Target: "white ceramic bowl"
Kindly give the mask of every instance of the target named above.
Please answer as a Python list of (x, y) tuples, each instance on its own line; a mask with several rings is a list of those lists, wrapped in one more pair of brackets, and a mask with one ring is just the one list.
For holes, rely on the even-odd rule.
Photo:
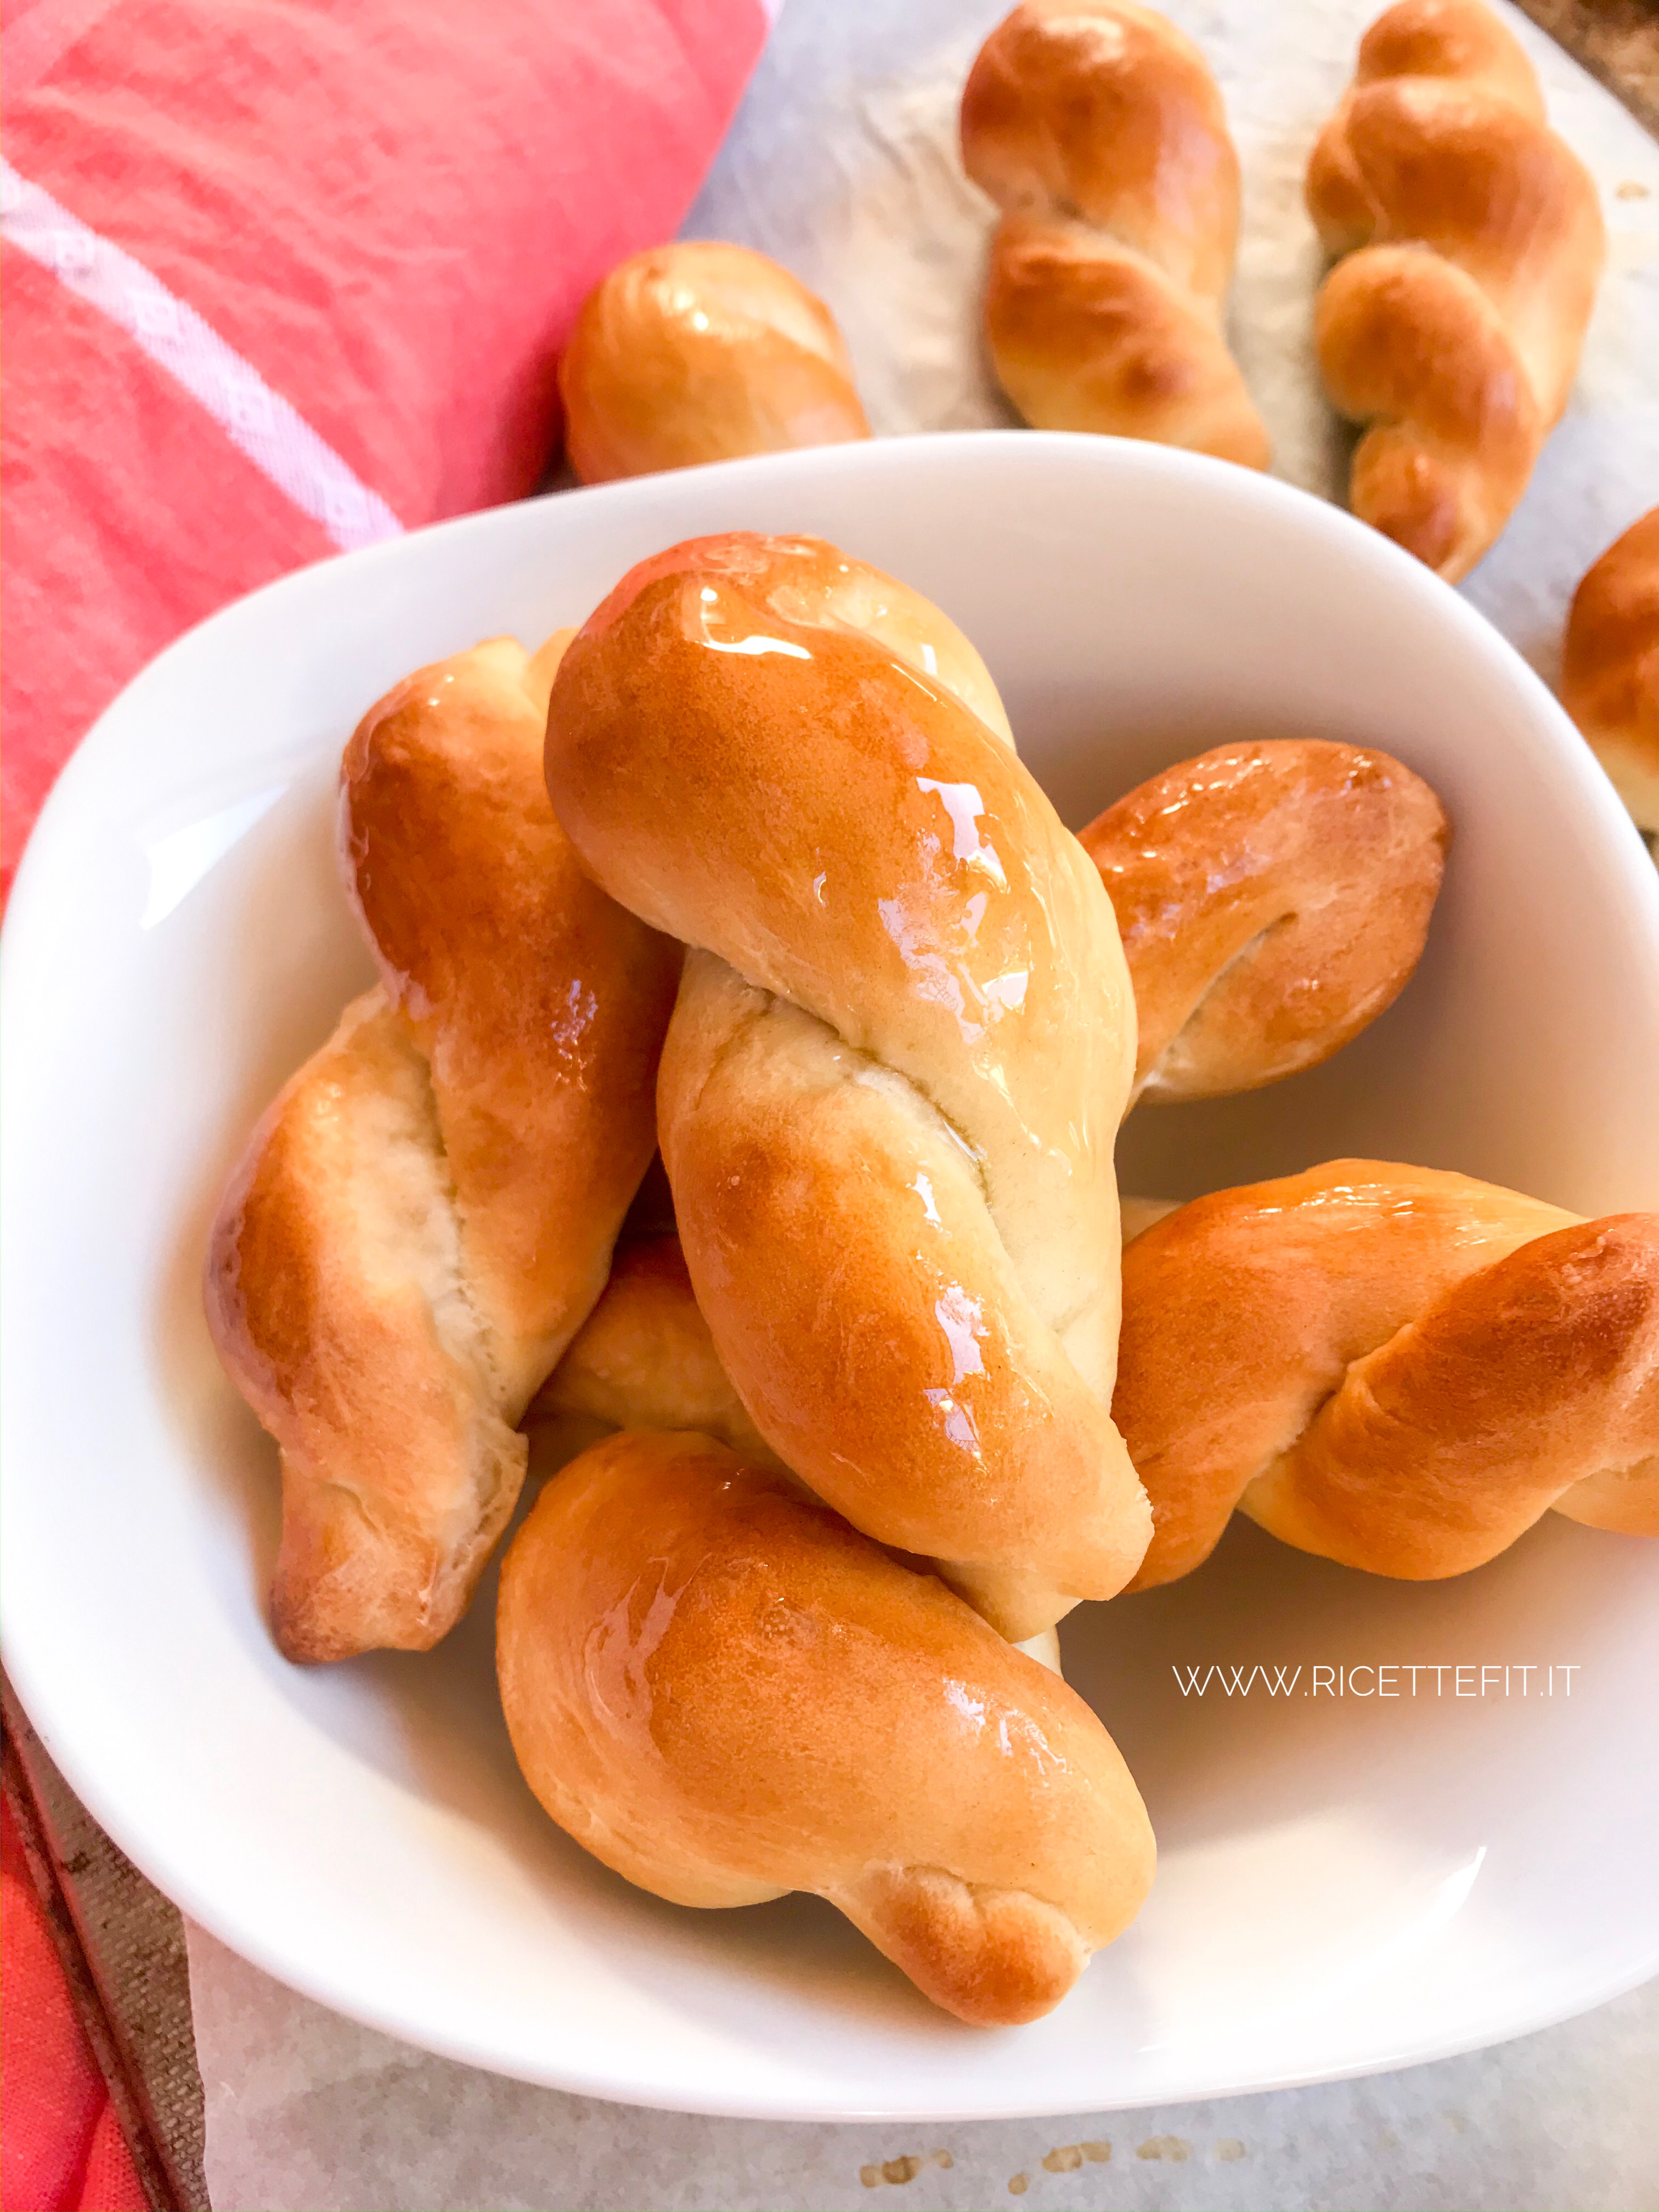
[[(218, 616), (167, 652), (109, 710), (63, 777), (27, 852), (6, 930), (3, 1650), (15, 1685), (65, 1775), (126, 1851), (186, 1910), (249, 1958), (324, 2002), (457, 2058), (592, 2094), (738, 2115), (935, 2118), (1091, 2110), (1363, 2072), (1498, 2039), (1595, 2003), (1659, 1966), (1659, 1769), (1638, 1754), (1659, 1655), (1659, 1549), (1550, 1518), (1496, 1564), (1448, 1585), (1395, 1585), (1303, 1557), (1243, 1525), (1187, 1583), (1073, 1616), (1065, 1655), (1139, 1777), (1163, 1846), (1160, 1877), (1143, 1916), (1049, 2020), (1022, 2031), (970, 2032), (933, 2010), (828, 1908), (807, 1899), (728, 1914), (680, 1911), (625, 1887), (546, 1822), (513, 1767), (490, 1671), (491, 1587), (441, 1650), (299, 1672), (271, 1647), (260, 1608), (276, 1519), (274, 1452), (216, 1368), (198, 1308), (204, 1224), (250, 1121), (369, 973), (333, 871), (331, 800), (341, 744), (363, 708), (408, 668), (504, 629), (530, 640), (584, 615), (634, 560), (682, 537), (729, 526), (822, 532), (937, 599), (983, 649), (1031, 765), (1075, 823), (1158, 766), (1237, 732), (1336, 735), (1392, 749), (1443, 793), (1457, 840), (1424, 969), (1394, 1011), (1326, 1069), (1237, 1103), (1142, 1112), (1125, 1135), (1126, 1187), (1175, 1196), (1350, 1152), (1416, 1159), (1506, 1182), (1587, 1212), (1659, 1204), (1659, 881), (1589, 756), (1537, 680), (1462, 601), (1376, 536), (1305, 496), (1229, 466), (1109, 441), (982, 433), (781, 456), (502, 508), (298, 574)], [(1314, 1666), (1457, 1666), (1558, 1669), (1437, 1696), (1309, 1695)], [(1182, 1695), (1172, 1670), (1218, 1662), (1304, 1667), (1291, 1696)]]

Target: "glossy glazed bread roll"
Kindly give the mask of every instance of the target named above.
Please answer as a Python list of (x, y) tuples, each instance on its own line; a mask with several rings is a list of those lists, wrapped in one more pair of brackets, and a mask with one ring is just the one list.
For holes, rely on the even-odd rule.
[(1545, 439), (1566, 405), (1605, 258), (1605, 231), (1594, 181), (1550, 126), (1534, 72), (1515, 38), (1479, 0), (1400, 0), (1364, 36), (1353, 81), (1316, 146), (1307, 177), (1307, 205), (1334, 266), (1318, 295), (1316, 337), (1326, 386), (1336, 408), (1367, 428), (1352, 456), (1352, 510), (1453, 582), (1468, 572), (1497, 538), (1524, 490)]
[[(525, 1422), (533, 1465), (548, 1470), (622, 1429), (697, 1432), (734, 1449), (751, 1467), (788, 1474), (757, 1431), (720, 1361), (708, 1327), (696, 1304), (678, 1237), (671, 1231), (619, 1241), (606, 1290), (528, 1410)], [(1018, 1646), (1045, 1666), (1061, 1670), (1057, 1635), (1052, 1627)]]
[(1565, 634), (1561, 688), (1562, 702), (1583, 731), (1639, 827), (1659, 833), (1659, 507), (1656, 507), (1629, 528), (1589, 568), (1575, 593)]
[(283, 1523), (270, 1600), (276, 1639), (290, 1659), (329, 1661), (375, 1646), (429, 1647), (457, 1620), (518, 1497), (527, 1450), (515, 1424), (604, 1288), (617, 1228), (653, 1152), (654, 1065), (675, 988), (678, 952), (611, 902), (586, 876), (548, 805), (540, 765), (546, 694), (566, 632), (532, 661), (514, 641), (497, 640), (413, 675), (372, 709), (345, 750), (341, 792), (342, 860), (382, 977), (286, 1088), (254, 1133), (214, 1223), (205, 1287), (209, 1322), (222, 1363), (281, 1449)]
[(1659, 1536), (1659, 1215), (1631, 1213), (1591, 1221), (1462, 1176), (1385, 1163), (1344, 1159), (1286, 1178), (1218, 1193), (1172, 1211), (1125, 1248), (1123, 1346), (1115, 1410), (1152, 1500), (1156, 1534), (1134, 1587), (1152, 1587), (1188, 1572), (1210, 1554), (1236, 1508), (1297, 1547), (1382, 1575), (1434, 1580), (1490, 1560), (1552, 1508), (1593, 1527)]
[[(754, 1466), (782, 1467), (754, 1426), (724, 1369), (696, 1297), (678, 1234), (670, 1231), (618, 1243), (605, 1290), (552, 1373), (538, 1392), (526, 1417), (526, 1429), (545, 1433), (550, 1449), (568, 1457), (621, 1429), (671, 1431), (697, 1430), (737, 1451)], [(1121, 1202), (1125, 1240), (1171, 1208), (1174, 1202), (1124, 1198)]]
[(907, 1570), (773, 1471), (755, 1468), (707, 1437), (634, 1434), (594, 1447), (548, 1484), (508, 1550), (501, 1572), (497, 1649), (501, 1698), (514, 1749), (528, 1783), (554, 1820), (617, 1873), (671, 1902), (697, 1907), (742, 1906), (802, 1889), (826, 1897), (937, 2003), (970, 2023), (1008, 2025), (1040, 2017), (1064, 1996), (1092, 1952), (1114, 1940), (1135, 1916), (1152, 1880), (1154, 1842), (1137, 1790), (1111, 1740), (1087, 1705), (1051, 1674), (1011, 1648), (934, 1577)]
[(1390, 1005), (1418, 965), (1441, 879), (1450, 831), (1438, 799), (1424, 781), (1383, 752), (1319, 740), (1271, 740), (1221, 746), (1151, 779), (1103, 812), (1080, 834), (1111, 895), (1134, 990), (1139, 1026), (1135, 1094), (1155, 1103), (1217, 1096), (1258, 1088), (1327, 1059)]
[(992, 243), (984, 307), (986, 340), (997, 375), (1012, 404), (1036, 427), (1146, 438), (1265, 468), (1271, 454), (1267, 434), (1226, 344), (1223, 319), (1238, 224), (1238, 165), (1218, 88), (1198, 48), (1165, 18), (1128, 0), (1025, 0), (986, 40), (966, 83), (960, 117), (965, 170), (1004, 212)]
[(526, 1426), (547, 1431), (550, 1446), (569, 1455), (620, 1429), (701, 1432), (740, 1453), (750, 1465), (780, 1466), (750, 1420), (722, 1364), (696, 1297), (678, 1237), (672, 1231), (618, 1243), (606, 1289), (529, 1408)]
[(1134, 1013), (1111, 908), (1096, 870), (1014, 754), (994, 686), (961, 634), (914, 592), (819, 542), (735, 534), (678, 546), (633, 570), (578, 635), (558, 672), (549, 711), (547, 776), (560, 818), (605, 888), (690, 951), (659, 1080), (659, 1132), (691, 1278), (723, 1364), (761, 1433), (782, 1461), (866, 1534), (927, 1559), (1011, 1639), (1035, 1635), (1085, 1596), (1109, 1596), (1133, 1573), (1146, 1538), (1146, 1502), (1108, 1414), (1117, 1325), (1117, 1204), (1111, 1152), (1133, 1069)]
[(584, 482), (598, 482), (756, 453), (866, 439), (870, 434), (842, 336), (825, 306), (785, 269), (758, 252), (719, 242), (684, 241), (647, 250), (613, 269), (585, 303), (558, 369), (569, 461)]

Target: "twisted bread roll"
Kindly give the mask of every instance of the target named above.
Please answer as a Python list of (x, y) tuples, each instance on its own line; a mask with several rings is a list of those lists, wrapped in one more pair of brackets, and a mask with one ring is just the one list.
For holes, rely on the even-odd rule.
[(996, 374), (1012, 402), (1034, 426), (1147, 438), (1265, 468), (1269, 441), (1226, 345), (1222, 320), (1238, 229), (1238, 165), (1217, 87), (1199, 50), (1166, 19), (1130, 0), (1025, 0), (986, 40), (963, 89), (961, 148), (967, 173), (1004, 210), (992, 245), (984, 310), (986, 337)]
[(1146, 1502), (1108, 1414), (1117, 1321), (1117, 1211), (1111, 1148), (1132, 1077), (1134, 1015), (1114, 921), (1097, 873), (1014, 755), (989, 677), (951, 624), (905, 588), (822, 544), (738, 534), (679, 546), (634, 569), (584, 628), (561, 665), (550, 709), (546, 769), (558, 815), (600, 883), (643, 918), (691, 945), (659, 1083), (659, 1130), (691, 1276), (722, 1361), (761, 1433), (786, 1464), (868, 1535), (928, 1559), (1008, 1637), (1031, 1637), (1085, 1596), (1108, 1596), (1132, 1574), (1146, 1538)]
[(457, 1620), (518, 1497), (527, 1449), (514, 1425), (604, 1287), (617, 1230), (653, 1152), (653, 1073), (674, 988), (678, 954), (592, 884), (551, 814), (540, 770), (544, 702), (564, 632), (532, 662), (512, 640), (497, 640), (413, 675), (371, 710), (346, 749), (342, 775), (342, 860), (382, 975), (280, 1096), (254, 1133), (215, 1220), (205, 1284), (208, 1319), (221, 1362), (282, 1449), (283, 1530), (270, 1601), (276, 1639), (292, 1660), (327, 1661), (375, 1646), (427, 1648)]
[(694, 1293), (678, 1236), (667, 1232), (619, 1243), (604, 1293), (532, 1403), (526, 1424), (550, 1432), (550, 1445), (568, 1456), (619, 1429), (698, 1432), (737, 1450), (751, 1466), (775, 1468), (780, 1465), (750, 1419), (723, 1366)]
[(1040, 2017), (1069, 1990), (1091, 1952), (1115, 1939), (1137, 1912), (1152, 1881), (1154, 1848), (1146, 1811), (1118, 1752), (1091, 1711), (1055, 1676), (1010, 1648), (933, 1577), (908, 1571), (786, 1481), (702, 1437), (625, 1434), (586, 1453), (548, 1485), (505, 1557), (498, 1613), (498, 1674), (509, 1733), (527, 1781), (555, 1821), (624, 1878), (676, 1903), (703, 1907), (739, 1906), (805, 1889), (829, 1899), (938, 2004), (974, 2024), (1012, 2024)]
[(1440, 883), (1450, 829), (1430, 787), (1386, 754), (1318, 740), (1282, 740), (1224, 745), (1152, 778), (1102, 813), (1080, 836), (1112, 898), (1133, 987), (1139, 1028), (1135, 1095), (1160, 1102), (1218, 1096), (1260, 1087), (1327, 1059), (1390, 1005), (1417, 966)]
[(1647, 832), (1659, 831), (1659, 507), (1632, 525), (1589, 569), (1574, 596), (1565, 635), (1561, 690), (1563, 703), (1582, 729), (1638, 825)]
[(1334, 266), (1318, 296), (1316, 339), (1328, 392), (1338, 410), (1369, 427), (1352, 455), (1352, 510), (1454, 582), (1492, 545), (1524, 490), (1544, 441), (1566, 404), (1605, 257), (1605, 231), (1594, 182), (1549, 126), (1535, 75), (1516, 41), (1479, 0), (1402, 0), (1375, 21), (1361, 43), (1354, 80), (1316, 146), (1307, 176), (1307, 205)]
[(1156, 1533), (1134, 1587), (1152, 1587), (1188, 1572), (1209, 1555), (1236, 1507), (1298, 1548), (1401, 1579), (1432, 1579), (1459, 1573), (1495, 1557), (1551, 1508), (1595, 1527), (1659, 1536), (1659, 1215), (1625, 1213), (1593, 1222), (1456, 1174), (1352, 1159), (1192, 1201), (1148, 1228), (1125, 1249), (1122, 1353), (1115, 1410), (1152, 1500)]
[(701, 241), (671, 244), (638, 254), (611, 271), (586, 301), (558, 368), (568, 459), (579, 476), (592, 483), (755, 453), (864, 439), (870, 434), (842, 335), (825, 306), (786, 270), (761, 253), (732, 245)]

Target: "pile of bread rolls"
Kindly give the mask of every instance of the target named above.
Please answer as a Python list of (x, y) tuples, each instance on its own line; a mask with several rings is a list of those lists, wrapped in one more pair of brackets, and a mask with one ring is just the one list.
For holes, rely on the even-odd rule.
[(223, 1364), (279, 1446), (283, 1508), (271, 1625), (295, 1662), (434, 1645), (463, 1613), (520, 1501), (535, 1436), (550, 1473), (506, 1548), (498, 1601), (499, 1689), (526, 1781), (558, 1825), (626, 1879), (686, 1906), (739, 1905), (801, 1888), (828, 1898), (932, 1999), (967, 2022), (1015, 2024), (1046, 2013), (1139, 1911), (1154, 1868), (1147, 1814), (1103, 1722), (1060, 1678), (1054, 1628), (1070, 1610), (1191, 1571), (1240, 1509), (1291, 1544), (1376, 1573), (1434, 1578), (1480, 1565), (1552, 1509), (1600, 1528), (1659, 1535), (1659, 1217), (1576, 1218), (1460, 1176), (1358, 1160), (1173, 1207), (1119, 1201), (1113, 1147), (1130, 1107), (1267, 1085), (1338, 1050), (1401, 990), (1425, 941), (1449, 832), (1436, 795), (1389, 756), (1333, 742), (1240, 742), (1165, 771), (1073, 836), (1022, 763), (994, 685), (970, 641), (914, 591), (821, 542), (738, 533), (677, 545), (633, 568), (583, 625), (531, 653), (501, 639), (416, 673), (371, 710), (344, 752), (339, 854), (381, 975), (259, 1123), (221, 1206), (207, 1261), (207, 1314)]
[[(277, 1644), (297, 1663), (434, 1646), (464, 1613), (535, 1472), (544, 1479), (504, 1553), (497, 1617), (500, 1694), (525, 1778), (555, 1821), (623, 1877), (684, 1905), (744, 1905), (800, 1888), (827, 1897), (935, 2002), (977, 2024), (1038, 2017), (1135, 1916), (1153, 1875), (1151, 1826), (1106, 1727), (1060, 1678), (1056, 1623), (1198, 1568), (1238, 1510), (1287, 1542), (1364, 1571), (1429, 1580), (1480, 1566), (1552, 1510), (1599, 1528), (1659, 1537), (1659, 1217), (1583, 1220), (1525, 1195), (1408, 1164), (1348, 1159), (1175, 1206), (1118, 1194), (1113, 1146), (1131, 1109), (1271, 1085), (1340, 1050), (1404, 988), (1425, 942), (1450, 831), (1435, 794), (1389, 756), (1331, 742), (1240, 742), (1167, 769), (1072, 836), (1030, 775), (974, 646), (914, 591), (818, 541), (733, 534), (667, 549), (534, 653), (500, 639), (414, 674), (368, 714), (342, 764), (340, 860), (380, 975), (254, 1130), (213, 1226), (205, 1302), (222, 1364), (279, 1448), (283, 1521), (270, 1602)], [(1309, 165), (1306, 198), (1332, 264), (1312, 312), (1331, 402), (1357, 423), (1353, 511), (1455, 580), (1500, 532), (1568, 396), (1605, 252), (1595, 190), (1547, 120), (1530, 64), (1479, 0), (1402, 0), (1376, 22)], [(1152, 438), (1260, 469), (1269, 441), (1224, 336), (1240, 177), (1218, 89), (1198, 47), (1134, 0), (1025, 0), (986, 40), (962, 96), (963, 163), (999, 208), (983, 301), (985, 344), (1009, 399), (1036, 426)], [(845, 347), (825, 307), (763, 255), (689, 243), (623, 264), (589, 300), (561, 367), (571, 463), (586, 481), (870, 434)], [(1571, 609), (1562, 694), (1640, 823), (1659, 830), (1659, 510), (1596, 562)]]
[[(1603, 221), (1590, 176), (1548, 123), (1535, 72), (1519, 44), (1481, 0), (1397, 0), (1362, 40), (1352, 80), (1311, 150), (1305, 202), (1331, 264), (1310, 313), (1330, 404), (1362, 429), (1350, 465), (1352, 510), (1452, 582), (1467, 574), (1503, 532), (1566, 404), (1607, 254)], [(984, 343), (999, 382), (1018, 411), (1035, 427), (1151, 439), (1261, 469), (1271, 461), (1268, 437), (1226, 341), (1224, 315), (1238, 230), (1239, 167), (1218, 88), (1198, 46), (1137, 0), (1024, 0), (984, 42), (961, 98), (962, 163), (998, 209), (982, 304)], [(571, 465), (588, 481), (869, 434), (846, 349), (826, 307), (775, 262), (738, 246), (698, 242), (657, 247), (615, 270), (589, 299), (560, 370)], [(1659, 832), (1659, 510), (1612, 548), (1585, 580), (1566, 640), (1561, 695), (1643, 830)]]

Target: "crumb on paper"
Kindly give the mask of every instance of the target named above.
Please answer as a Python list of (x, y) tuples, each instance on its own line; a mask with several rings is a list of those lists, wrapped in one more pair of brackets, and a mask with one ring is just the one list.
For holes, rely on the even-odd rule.
[(902, 2186), (910, 2182), (927, 2166), (935, 2165), (946, 2171), (954, 2165), (953, 2154), (947, 2149), (940, 2148), (926, 2154), (907, 2154), (886, 2161), (862, 2165), (858, 2172), (860, 2182), (866, 2189), (885, 2185)]
[(1215, 2147), (1215, 2154), (1218, 2160), (1230, 2162), (1239, 2160), (1247, 2156), (1247, 2146), (1240, 2140), (1233, 2138), (1219, 2139)]
[(1185, 2162), (1190, 2155), (1189, 2147), (1183, 2139), (1171, 2135), (1149, 2138), (1139, 2146), (1137, 2155), (1142, 2160), (1164, 2160), (1170, 2162)]
[(1645, 198), (1650, 196), (1649, 186), (1638, 179), (1624, 179), (1615, 187), (1615, 197), (1620, 200), (1630, 201)]
[(1054, 2173), (1076, 2171), (1085, 2163), (1106, 2163), (1111, 2160), (1112, 2148), (1110, 2141), (1093, 2140), (1054, 2148), (1042, 2157), (1042, 2163), (1046, 2171)]
[(1010, 2194), (1017, 2196), (1025, 2193), (1029, 2186), (1029, 2176), (1023, 2172), (1015, 2174), (1009, 2180), (1007, 2186)]

